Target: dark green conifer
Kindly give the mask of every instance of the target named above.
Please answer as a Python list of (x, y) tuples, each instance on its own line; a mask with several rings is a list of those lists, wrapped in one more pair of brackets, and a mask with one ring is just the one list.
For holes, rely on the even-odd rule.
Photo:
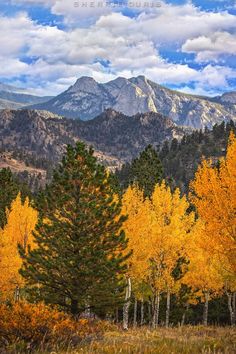
[(3, 228), (6, 222), (6, 208), (9, 208), (13, 199), (15, 199), (19, 191), (19, 185), (13, 175), (10, 169), (8, 168), (4, 168), (0, 170), (0, 228)]
[(119, 181), (122, 188), (125, 189), (130, 185), (137, 184), (144, 192), (145, 197), (150, 197), (154, 189), (154, 186), (162, 180), (163, 172), (163, 168), (156, 150), (149, 144), (145, 149), (145, 150), (141, 152), (139, 156), (130, 163), (127, 163), (123, 165), (121, 170), (116, 172)]
[(125, 261), (129, 255), (124, 255), (127, 243), (124, 233), (121, 229), (125, 218), (120, 216), (121, 205), (118, 199), (114, 197), (114, 190), (109, 176), (104, 167), (97, 162), (92, 149), (88, 150), (84, 144), (79, 142), (75, 147), (69, 146), (60, 166), (55, 172), (51, 183), (39, 197), (37, 203), (37, 207), (40, 213), (40, 218), (35, 232), (36, 248), (31, 250), (26, 254), (20, 249), (23, 260), (23, 265), (21, 272), (26, 281), (28, 294), (32, 300), (43, 300), (47, 303), (58, 304), (75, 314), (79, 313), (88, 307), (97, 312), (107, 311), (111, 306), (115, 306), (121, 299), (121, 294), (123, 290), (123, 275), (126, 269)]
[(136, 159), (134, 159), (131, 165), (131, 183), (135, 183), (144, 191), (144, 195), (150, 197), (153, 192), (155, 185), (162, 180), (163, 171), (161, 163), (157, 153), (155, 149), (149, 144), (144, 151), (140, 153), (139, 157)]

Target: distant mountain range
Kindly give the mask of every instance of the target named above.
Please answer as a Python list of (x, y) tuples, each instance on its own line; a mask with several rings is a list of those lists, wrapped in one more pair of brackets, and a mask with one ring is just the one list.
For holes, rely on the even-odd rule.
[(75, 120), (63, 118), (44, 111), (28, 110), (4, 110), (0, 111), (0, 137), (1, 135), (0, 148), (3, 151), (20, 151), (26, 154), (31, 154), (38, 158), (44, 158), (50, 161), (57, 162), (61, 157), (67, 144), (74, 144), (76, 140), (81, 140), (94, 147), (100, 159), (110, 166), (119, 167), (124, 161), (128, 161), (133, 158), (149, 144), (159, 146), (165, 139), (181, 138), (187, 130), (179, 127), (171, 120), (157, 113), (152, 112), (142, 113), (129, 117), (123, 114), (110, 109), (104, 112), (93, 120), (87, 121)]
[(236, 120), (236, 92), (230, 92), (218, 97), (211, 98), (191, 95), (168, 89), (149, 80), (143, 76), (139, 76), (128, 79), (119, 77), (112, 81), (103, 84), (97, 82), (91, 77), (80, 77), (75, 84), (62, 93), (46, 102), (35, 104), (30, 107), (34, 109), (45, 110), (70, 118), (85, 120), (90, 120), (99, 115), (107, 109), (111, 108), (128, 116), (132, 116), (138, 113), (152, 112), (161, 114), (173, 120), (177, 125), (184, 126), (189, 126), (193, 128), (202, 128), (206, 126), (210, 128), (215, 124), (223, 121)]
[(4, 84), (0, 82), (0, 109), (18, 109), (29, 105), (43, 103), (49, 100), (53, 97), (49, 96), (41, 97), (28, 94), (26, 90), (9, 85)]

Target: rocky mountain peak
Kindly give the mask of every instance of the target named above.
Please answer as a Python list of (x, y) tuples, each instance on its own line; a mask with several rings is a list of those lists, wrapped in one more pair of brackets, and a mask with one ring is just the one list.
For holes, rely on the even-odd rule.
[(129, 84), (129, 80), (123, 77), (117, 77), (117, 78), (105, 84), (106, 85), (114, 85), (120, 88), (125, 85), (128, 85)]
[(147, 86), (148, 82), (148, 79), (143, 75), (138, 75), (140, 76), (130, 78), (129, 81), (133, 83), (138, 85), (141, 84), (146, 84)]
[(75, 92), (82, 91), (90, 93), (94, 92), (98, 87), (99, 84), (94, 80), (94, 78), (86, 76), (82, 76), (77, 80), (75, 84), (70, 87), (67, 92)]
[(221, 96), (220, 97), (220, 101), (223, 102), (229, 103), (232, 104), (236, 104), (236, 91), (234, 91), (225, 93)]

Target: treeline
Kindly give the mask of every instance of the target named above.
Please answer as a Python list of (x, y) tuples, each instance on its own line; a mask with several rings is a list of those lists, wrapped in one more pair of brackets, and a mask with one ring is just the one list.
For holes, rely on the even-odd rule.
[[(192, 134), (187, 134), (179, 141), (175, 138), (171, 140), (166, 140), (157, 150), (163, 168), (164, 178), (174, 187), (178, 187), (184, 192), (188, 192), (188, 187), (191, 180), (193, 179), (199, 165), (204, 158), (211, 158), (216, 164), (220, 157), (225, 156), (230, 131), (236, 132), (235, 122), (231, 121), (227, 123), (223, 122), (221, 124), (217, 124), (210, 130), (206, 128), (204, 131), (200, 130), (193, 131)], [(133, 161), (130, 163), (124, 164), (121, 169), (116, 172), (121, 185), (126, 189), (132, 179), (133, 179)]]
[(88, 149), (83, 143), (77, 143), (75, 147), (69, 146), (61, 163), (54, 172), (51, 182), (33, 198), (29, 198), (16, 182), (8, 169), (0, 172), (1, 211), (0, 250), (0, 302), (18, 302), (22, 299), (35, 303), (43, 301), (78, 316), (82, 314), (97, 316), (123, 322), (123, 328), (127, 329), (132, 322), (134, 326), (148, 324), (155, 328), (160, 324), (199, 323), (235, 324), (236, 264), (236, 226), (235, 222), (236, 198), (236, 138), (231, 131), (225, 156), (218, 161), (203, 160), (190, 184), (188, 195), (181, 192), (171, 180), (165, 179), (166, 173), (155, 150), (149, 145), (130, 166), (128, 183), (121, 186), (115, 176), (107, 171), (94, 157), (92, 148)]

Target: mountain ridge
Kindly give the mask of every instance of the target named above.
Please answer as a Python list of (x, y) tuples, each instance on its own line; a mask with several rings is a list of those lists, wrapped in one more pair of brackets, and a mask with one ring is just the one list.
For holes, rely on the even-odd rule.
[(120, 161), (127, 161), (133, 158), (149, 144), (159, 146), (164, 140), (176, 137), (181, 138), (185, 131), (183, 128), (179, 127), (169, 119), (157, 113), (151, 112), (140, 114), (130, 117), (110, 109), (105, 111), (101, 115), (90, 121), (77, 121), (64, 118), (48, 112), (21, 109), (23, 110), (6, 110), (0, 111), (0, 131), (1, 141), (0, 148), (4, 151), (11, 151), (15, 149), (30, 153), (31, 152), (42, 158), (46, 158), (53, 161), (59, 160), (67, 144), (74, 144), (76, 140), (81, 140), (94, 147), (95, 150)]
[(0, 82), (0, 109), (19, 109), (29, 105), (43, 103), (48, 100), (52, 99), (52, 96), (38, 96), (30, 94), (25, 89), (12, 86), (12, 85), (5, 84)]
[[(206, 127), (210, 128), (215, 124), (223, 121), (236, 120), (236, 97), (232, 96), (230, 102), (221, 96), (214, 98), (190, 95), (164, 87), (148, 79), (144, 76), (139, 76), (128, 79), (120, 77), (105, 83), (98, 83), (93, 78), (86, 76), (77, 79), (74, 85), (70, 86), (67, 90), (45, 103), (34, 105), (28, 108), (39, 109), (44, 109), (60, 115), (75, 119), (90, 120), (97, 116), (107, 109), (110, 108), (120, 112), (128, 116), (132, 116), (138, 113), (154, 112), (159, 113), (170, 118), (178, 125), (185, 125), (198, 129)], [(230, 92), (224, 95), (230, 95)]]

